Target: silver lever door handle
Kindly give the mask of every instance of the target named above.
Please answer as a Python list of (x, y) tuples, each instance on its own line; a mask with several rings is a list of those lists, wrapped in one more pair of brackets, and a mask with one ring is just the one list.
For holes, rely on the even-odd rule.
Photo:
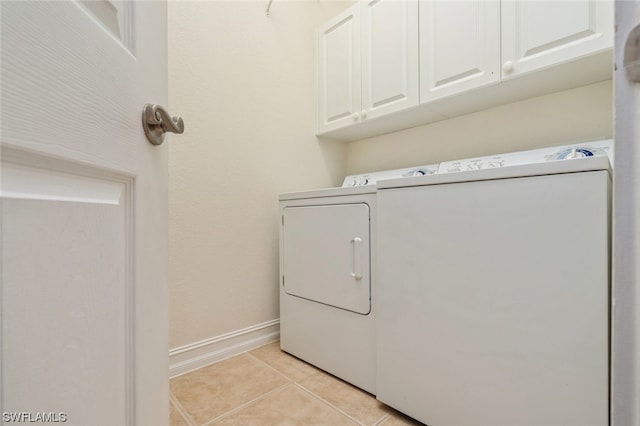
[(170, 132), (180, 134), (184, 133), (184, 123), (182, 117), (171, 117), (169, 113), (163, 108), (156, 104), (145, 104), (143, 109), (142, 118), (143, 126), (145, 134), (150, 143), (154, 145), (159, 145), (163, 143), (165, 133)]

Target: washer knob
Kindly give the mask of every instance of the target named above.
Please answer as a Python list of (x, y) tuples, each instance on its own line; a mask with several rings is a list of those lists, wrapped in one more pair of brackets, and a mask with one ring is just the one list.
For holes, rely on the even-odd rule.
[(587, 154), (582, 150), (578, 150), (575, 148), (573, 148), (567, 155), (565, 158), (567, 159), (571, 159), (582, 158), (587, 157)]

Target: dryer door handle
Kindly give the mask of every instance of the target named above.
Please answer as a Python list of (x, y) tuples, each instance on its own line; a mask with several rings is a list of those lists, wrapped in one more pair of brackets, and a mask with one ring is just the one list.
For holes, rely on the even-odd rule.
[(363, 278), (362, 269), (362, 258), (361, 260), (362, 252), (362, 246), (363, 240), (359, 237), (355, 237), (351, 240), (352, 248), (353, 262), (351, 276), (357, 280), (361, 280)]

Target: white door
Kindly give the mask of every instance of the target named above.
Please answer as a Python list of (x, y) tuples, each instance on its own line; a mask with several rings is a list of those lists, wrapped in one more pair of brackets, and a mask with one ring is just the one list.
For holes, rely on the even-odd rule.
[(362, 3), (362, 120), (373, 118), (418, 105), (418, 0), (369, 0)]
[(483, 0), (446, 2), (433, 0), (422, 0), (420, 6), (420, 104), (472, 89), (500, 82), (500, 2)]
[(168, 317), (166, 272), (167, 246), (167, 147), (148, 144), (142, 131), (141, 112), (145, 102), (167, 105), (166, 10), (165, 2), (101, 1), (1, 2), (2, 25), (2, 288), (2, 422), (66, 421), (69, 425), (159, 425), (168, 424)]
[(508, 79), (519, 75), (583, 57), (610, 48), (613, 36), (613, 9), (611, 1), (590, 0), (542, 1), (536, 0), (514, 0), (501, 2), (502, 30), (502, 45), (503, 79)]
[(318, 70), (318, 100), (318, 124), (317, 133), (320, 134), (359, 122), (361, 101), (360, 14), (359, 3), (329, 21), (320, 28), (317, 34)]
[[(640, 1), (616, 0), (615, 5), (615, 22), (616, 26), (615, 45), (615, 164), (613, 238), (612, 341), (611, 426), (640, 425), (640, 337), (640, 291), (638, 278), (640, 274), (640, 213), (638, 202), (640, 198), (640, 133), (638, 127), (640, 119), (640, 83), (628, 79), (624, 64), (625, 43), (632, 29), (640, 24)], [(632, 46), (637, 44), (636, 37), (631, 37)]]

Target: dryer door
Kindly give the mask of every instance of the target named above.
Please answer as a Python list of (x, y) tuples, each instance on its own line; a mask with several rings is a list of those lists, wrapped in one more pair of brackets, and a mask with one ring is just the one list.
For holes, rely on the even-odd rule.
[(352, 204), (287, 207), (283, 209), (283, 280), (284, 290), (288, 294), (361, 314), (368, 314), (370, 310), (370, 208), (365, 202)]

